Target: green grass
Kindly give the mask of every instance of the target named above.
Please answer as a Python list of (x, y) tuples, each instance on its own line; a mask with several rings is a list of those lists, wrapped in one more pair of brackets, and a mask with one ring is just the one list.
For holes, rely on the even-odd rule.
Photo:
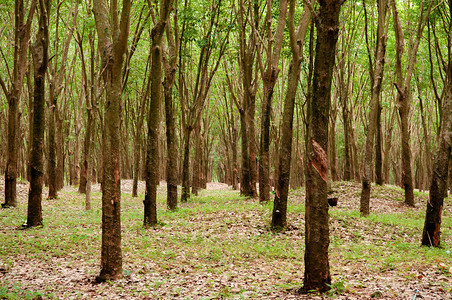
[[(164, 193), (158, 195), (158, 209), (159, 225), (153, 229), (143, 229), (142, 224), (142, 198), (133, 198), (127, 194), (122, 195), (122, 244), (125, 280), (92, 287), (87, 280), (98, 274), (101, 239), (101, 193), (93, 194), (91, 211), (84, 211), (84, 197), (75, 191), (61, 192), (59, 200), (43, 200), (44, 227), (20, 230), (27, 212), (24, 201), (15, 209), (0, 210), (1, 243), (0, 248), (0, 266), (6, 270), (6, 277), (0, 277), (0, 299), (33, 299), (41, 295), (47, 298), (73, 296), (89, 298), (94, 294), (103, 296), (124, 294), (135, 297), (168, 298), (185, 295), (189, 298), (265, 298), (275, 293), (281, 297), (290, 289), (296, 289), (302, 285), (304, 250), (304, 189), (292, 191), (288, 209), (290, 230), (278, 233), (269, 230), (272, 202), (262, 205), (255, 199), (245, 199), (235, 191), (202, 191), (186, 203), (179, 203), (179, 208), (173, 212), (167, 210)], [(333, 275), (330, 297), (357, 292), (369, 273), (384, 274), (409, 281), (417, 280), (416, 271), (430, 270), (434, 276), (444, 276), (452, 280), (448, 269), (452, 264), (452, 256), (445, 251), (452, 248), (452, 215), (445, 210), (442, 222), (442, 248), (419, 247), (425, 213), (423, 209), (400, 208), (386, 213), (374, 213), (362, 219), (357, 206), (352, 209), (338, 207), (330, 210), (330, 262)], [(87, 281), (81, 281), (67, 291), (64, 285), (55, 283), (55, 279), (45, 281), (39, 288), (33, 278), (21, 279), (12, 275), (14, 269), (33, 265), (34, 271), (57, 277), (61, 269), (71, 275), (76, 268)], [(399, 198), (400, 189), (392, 187), (378, 187), (372, 192), (386, 196), (376, 199)], [(349, 270), (359, 270), (361, 283), (348, 282)], [(335, 183), (344, 189), (357, 188), (357, 184)], [(199, 296), (196, 286), (205, 293)]]

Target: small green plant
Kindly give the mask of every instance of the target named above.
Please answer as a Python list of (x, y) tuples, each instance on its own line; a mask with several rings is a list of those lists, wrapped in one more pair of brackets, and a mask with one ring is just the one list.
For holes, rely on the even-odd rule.
[(331, 298), (334, 295), (339, 295), (346, 291), (345, 283), (342, 279), (341, 281), (338, 281), (331, 284), (327, 284), (330, 289), (328, 292), (328, 294)]

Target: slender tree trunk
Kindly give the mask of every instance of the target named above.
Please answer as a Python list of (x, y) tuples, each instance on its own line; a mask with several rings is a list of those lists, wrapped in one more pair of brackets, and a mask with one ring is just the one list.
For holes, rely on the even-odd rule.
[(404, 187), (405, 193), (405, 203), (410, 206), (415, 207), (414, 196), (414, 191), (412, 171), (411, 165), (412, 165), (410, 138), (409, 112), (410, 110), (409, 99), (405, 99), (410, 96), (408, 96), (408, 90), (402, 94), (404, 95), (399, 94), (398, 100), (399, 104), (399, 113), (401, 120), (401, 126), (402, 166), (402, 183)]
[[(140, 106), (139, 108), (140, 112), (137, 120), (134, 139), (135, 139), (134, 147), (134, 162), (132, 193), (132, 197), (138, 197), (138, 181), (140, 177), (140, 167), (142, 160), (141, 153), (145, 151), (143, 151), (144, 146), (143, 145), (142, 131), (144, 119), (147, 110), (150, 88), (150, 80), (143, 79), (143, 86), (144, 92), (141, 97)], [(147, 75), (149, 64), (153, 56), (149, 55), (145, 73), (145, 78), (150, 77)], [(144, 172), (146, 172), (146, 162), (144, 165)]]
[(351, 150), (350, 133), (351, 127), (350, 129), (349, 113), (345, 98), (344, 100), (343, 98), (341, 102), (342, 104), (343, 123), (344, 133), (344, 153), (345, 151), (344, 173), (343, 177), (345, 181), (350, 181), (352, 177), (352, 172), (351, 167), (352, 163), (351, 158)]
[(269, 160), (270, 138), (270, 127), (271, 105), (274, 85), (266, 87), (266, 85), (264, 82), (264, 100), (262, 105), (261, 128), (260, 148), (259, 169), (259, 201), (262, 203), (270, 201), (270, 173)]
[[(235, 127), (234, 127), (232, 131), (232, 141), (231, 145), (232, 151), (232, 186), (234, 190), (238, 190), (239, 188), (239, 176), (237, 160), (237, 131)], [(231, 121), (234, 123), (235, 125), (235, 121)]]
[(255, 68), (255, 59), (258, 51), (257, 42), (257, 36), (252, 32), (247, 35), (247, 25), (249, 24), (255, 31), (259, 20), (259, 7), (258, 2), (249, 1), (246, 8), (242, 0), (238, 4), (239, 9), (237, 19), (240, 29), (239, 44), (240, 50), (239, 65), (242, 73), (241, 82), (243, 92), (241, 101), (241, 105), (237, 105), (240, 112), (241, 133), (242, 171), (240, 190), (241, 194), (247, 197), (257, 197), (256, 183), (257, 179), (257, 170), (256, 155), (257, 152), (254, 118), (255, 112), (256, 88), (257, 90), (256, 79), (258, 75)]
[(193, 137), (194, 141), (194, 155), (192, 163), (193, 164), (192, 169), (192, 194), (196, 196), (198, 195), (198, 192), (201, 188), (201, 182), (202, 170), (201, 166), (202, 156), (201, 131), (201, 123), (199, 118), (198, 121), (195, 125)]
[[(441, 224), (441, 218), (444, 201), (444, 197), (446, 197), (447, 193), (449, 166), (452, 156), (452, 57), (451, 53), (452, 41), (452, 23), (449, 23), (448, 52), (447, 85), (445, 88), (445, 95), (441, 117), (441, 131), (439, 137), (439, 145), (435, 156), (434, 169), (430, 187), (429, 200), (427, 204), (426, 215), (422, 237), (422, 245), (432, 246), (436, 247), (440, 246)], [(449, 16), (452, 17), (452, 1), (449, 0)]]
[[(449, 179), (448, 186), (449, 192), (449, 196), (452, 195), (452, 157), (450, 157), (449, 160)], [(447, 190), (446, 188), (446, 192), (447, 194)]]
[(186, 128), (184, 136), (184, 154), (183, 158), (182, 177), (182, 189), (181, 202), (187, 202), (190, 197), (190, 185), (189, 164), (189, 154), (190, 140), (190, 136), (191, 128)]
[[(449, 80), (448, 89), (448, 94), (446, 97), (443, 108), (445, 113), (443, 113), (443, 125), (441, 126), (442, 130), (440, 137), (440, 143), (435, 157), (434, 170), (430, 187), (429, 198), (427, 205), (425, 222), (422, 237), (422, 245), (433, 246), (437, 247), (440, 245), (441, 225), (441, 218), (444, 200), (447, 195), (448, 168), (451, 155), (452, 135), (452, 85)], [(448, 78), (452, 79), (452, 75)]]
[(133, 166), (134, 164), (133, 174), (132, 195), (132, 197), (138, 197), (138, 179), (140, 170), (141, 152), (141, 136), (135, 139), (134, 150), (134, 161)]
[(56, 155), (57, 159), (56, 172), (56, 187), (58, 191), (62, 189), (64, 186), (64, 146), (62, 130), (62, 120), (59, 114), (58, 110), (56, 110), (55, 113), (55, 122), (56, 128), (55, 126), (56, 131), (55, 135), (56, 141)]
[(416, 57), (422, 35), (423, 30), (430, 14), (431, 9), (434, 2), (431, 1), (425, 13), (423, 3), (421, 1), (419, 22), (417, 27), (416, 38), (410, 49), (407, 59), (406, 69), (407, 69), (405, 76), (403, 74), (402, 61), (402, 57), (404, 49), (404, 37), (401, 23), (399, 18), (395, 0), (392, 0), (393, 15), (393, 19), (396, 42), (396, 73), (397, 81), (395, 84), (398, 94), (399, 113), (401, 122), (401, 131), (402, 181), (405, 192), (405, 204), (414, 207), (415, 205), (414, 199), (413, 182), (411, 163), (410, 130), (409, 121), (411, 94), (411, 79), (416, 61)]
[(376, 157), (375, 162), (375, 166), (376, 184), (381, 186), (384, 184), (383, 173), (383, 165), (382, 150), (382, 146), (381, 117), (382, 109), (380, 96), (379, 99), (379, 103), (377, 113), (376, 135), (375, 146)]
[(287, 221), (287, 204), (290, 178), (292, 150), (293, 130), (293, 117), (295, 105), (295, 101), (301, 69), (302, 47), (305, 35), (310, 19), (310, 14), (307, 8), (304, 10), (297, 32), (295, 32), (294, 16), (295, 12), (295, 1), (291, 1), (289, 17), (289, 26), (291, 42), (292, 58), (289, 69), (287, 88), (284, 104), (283, 118), (281, 128), (282, 136), (280, 146), (278, 172), (278, 177), (275, 178), (276, 184), (276, 191), (273, 208), (271, 225), (275, 230), (280, 230), (286, 227)]
[(338, 181), (339, 179), (337, 168), (337, 161), (336, 140), (336, 117), (337, 111), (335, 107), (334, 110), (332, 108), (331, 113), (331, 123), (329, 135), (329, 146), (328, 146), (330, 150), (329, 153), (330, 168), (331, 172), (331, 177), (332, 181)]
[(339, 30), (339, 21), (340, 9), (343, 1), (330, 0), (320, 2), (319, 15), (315, 16), (317, 32), (315, 63), (314, 67), (312, 103), (310, 103), (310, 118), (308, 122), (308, 133), (306, 142), (308, 149), (306, 176), (306, 210), (305, 215), (306, 227), (305, 273), (303, 291), (308, 292), (314, 290), (322, 292), (330, 289), (331, 279), (328, 254), (329, 240), (329, 222), (327, 193), (328, 189), (327, 184), (328, 167), (327, 156), (329, 115), (331, 98), (331, 85), (333, 68), (335, 61), (335, 53)]
[(250, 181), (252, 195), (250, 195), (254, 198), (258, 197), (257, 187), (258, 175), (258, 169), (256, 156), (258, 149), (256, 140), (255, 117), (255, 108), (256, 94), (254, 90), (250, 96), (249, 109), (247, 110), (250, 116), (246, 119), (248, 122), (247, 127), (248, 131), (249, 159)]
[(177, 186), (178, 181), (177, 174), (177, 142), (176, 138), (174, 114), (173, 107), (172, 88), (174, 83), (175, 68), (173, 68), (174, 71), (170, 71), (170, 73), (165, 76), (164, 85), (165, 108), (166, 122), (166, 134), (168, 151), (167, 149), (166, 168), (167, 194), (167, 205), (169, 210), (173, 210), (177, 209), (177, 203), (178, 199)]
[[(430, 148), (431, 147), (430, 142), (430, 135), (429, 137), (426, 121), (422, 98), (421, 91), (418, 84), (419, 100), (419, 102), (421, 114), (422, 127), (423, 131), (424, 144), (425, 158), (426, 156), (425, 162), (426, 168), (427, 178), (431, 178), (432, 174), (432, 156)], [(423, 176), (424, 174), (420, 175)]]
[(390, 152), (392, 144), (392, 135), (394, 119), (395, 119), (397, 112), (396, 113), (397, 108), (394, 108), (388, 121), (386, 122), (385, 127), (386, 134), (385, 135), (384, 142), (385, 140), (384, 147), (383, 172), (384, 178), (384, 183), (389, 183), (390, 179), (389, 175), (391, 154)]
[(151, 31), (152, 49), (151, 53), (152, 57), (150, 76), (151, 87), (150, 102), (150, 108), (148, 122), (148, 142), (146, 162), (146, 189), (144, 202), (144, 227), (152, 227), (157, 225), (157, 187), (160, 181), (159, 174), (159, 133), (161, 109), (162, 97), (163, 90), (162, 85), (162, 39), (169, 14), (171, 10), (172, 0), (160, 1), (160, 18), (158, 22)]
[(57, 102), (55, 97), (50, 92), (50, 97), (49, 101), (50, 105), (48, 118), (49, 116), (48, 125), (49, 123), (48, 131), (49, 129), (48, 144), (49, 151), (48, 156), (48, 174), (49, 190), (48, 199), (56, 199), (58, 195), (57, 196), (56, 175), (56, 170), (57, 166), (56, 155), (55, 127), (55, 113)]
[(247, 197), (252, 197), (253, 194), (250, 182), (251, 177), (250, 172), (248, 139), (247, 130), (246, 114), (244, 111), (240, 111), (241, 135), (241, 153), (242, 157), (241, 174), (240, 193)]
[(284, 31), (286, 20), (288, 1), (287, 0), (279, 2), (279, 16), (277, 26), (274, 35), (272, 34), (271, 23), (271, 9), (272, 1), (267, 1), (267, 10), (266, 23), (268, 40), (267, 38), (267, 61), (266, 59), (267, 70), (262, 74), (264, 90), (264, 100), (262, 104), (261, 127), (260, 149), (259, 172), (259, 197), (261, 203), (269, 201), (270, 190), (269, 169), (270, 128), (271, 118), (271, 107), (274, 89), (280, 71), (278, 65), (280, 58), (281, 48), (284, 35)]
[[(27, 54), (31, 33), (31, 26), (37, 3), (37, 1), (33, 0), (30, 5), (29, 12), (25, 21), (25, 9), (23, 0), (16, 0), (14, 14), (15, 18), (14, 31), (14, 66), (12, 72), (13, 74), (12, 83), (8, 92), (4, 82), (0, 77), (1, 84), (8, 102), (8, 122), (7, 153), (7, 159), (5, 171), (5, 203), (2, 204), (2, 207), (15, 207), (17, 204), (16, 196), (17, 168), (17, 163), (18, 149), (17, 145), (18, 121), (18, 106), (24, 78), (26, 73)], [(26, 77), (30, 80), (31, 75)], [(30, 161), (31, 159), (31, 150), (30, 152)], [(29, 87), (31, 91), (31, 83)]]
[[(91, 210), (91, 190), (93, 174), (92, 175), (93, 165), (92, 142), (93, 136), (94, 118), (93, 105), (94, 101), (91, 101), (91, 105), (88, 105), (87, 111), (88, 111), (87, 133), (86, 134), (87, 143), (86, 148), (86, 159), (87, 157), (86, 166), (87, 174), (86, 178), (85, 209), (87, 210)], [(94, 98), (94, 94), (92, 94), (90, 99)]]
[(284, 104), (283, 121), (281, 130), (282, 134), (280, 146), (278, 172), (279, 177), (275, 178), (276, 184), (276, 191), (273, 208), (271, 225), (275, 230), (280, 230), (286, 227), (287, 221), (287, 203), (290, 177), (292, 149), (293, 129), (293, 115), (295, 104), (295, 98), (298, 85), (298, 81), (300, 77), (301, 65), (301, 59), (294, 58), (291, 62), (289, 69), (288, 81), (288, 85)]
[(360, 202), (360, 211), (362, 216), (368, 216), (370, 212), (370, 201), (371, 183), (373, 175), (373, 162), (374, 142), (375, 134), (377, 130), (377, 120), (379, 113), (379, 99), (381, 91), (384, 71), (384, 64), (386, 49), (386, 43), (387, 37), (385, 27), (387, 4), (386, 0), (378, 0), (378, 15), (377, 38), (377, 42), (375, 54), (375, 68), (371, 69), (373, 64), (370, 53), (370, 48), (368, 44), (369, 56), (369, 63), (370, 75), (372, 76), (371, 85), (371, 100), (366, 139), (364, 169), (362, 180), (362, 188)]
[(48, 12), (50, 11), (51, 1), (40, 0), (39, 6), (40, 10), (39, 25), (39, 29), (36, 36), (36, 40), (32, 48), (34, 72), (34, 90), (33, 113), (33, 140), (30, 166), (31, 164), (31, 177), (28, 201), (27, 222), (27, 227), (33, 227), (42, 225), (42, 193), (44, 174), (44, 159), (43, 155), (44, 145), (45, 115), (45, 76), (48, 64), (49, 29), (48, 26), (49, 19)]
[[(101, 64), (100, 68), (105, 86), (106, 96), (105, 119), (102, 147), (103, 154), (102, 161), (103, 165), (102, 192), (102, 237), (101, 268), (100, 275), (96, 277), (96, 281), (101, 282), (108, 280), (114, 280), (122, 277), (121, 222), (121, 200), (120, 163), (121, 159), (120, 150), (121, 141), (120, 134), (120, 126), (122, 91), (122, 68), (128, 40), (131, 0), (123, 0), (121, 14), (113, 1), (111, 8), (104, 0), (93, 1), (93, 10), (97, 30), (99, 51), (101, 55)], [(117, 19), (120, 14), (120, 20)]]
[(62, 82), (64, 77), (70, 44), (76, 24), (76, 20), (78, 12), (78, 1), (74, 1), (71, 6), (71, 11), (73, 19), (65, 38), (60, 60), (60, 41), (59, 37), (60, 11), (61, 5), (57, 5), (56, 12), (55, 38), (53, 48), (55, 54), (53, 58), (53, 68), (50, 68), (49, 77), (49, 99), (48, 103), (49, 107), (48, 136), (48, 152), (47, 163), (48, 167), (47, 174), (49, 185), (49, 193), (48, 198), (51, 199), (57, 198), (57, 191), (64, 186), (64, 169), (62, 155), (62, 141), (59, 139), (60, 135), (57, 130), (57, 126), (59, 126), (59, 119), (57, 101), (62, 89)]
[(7, 149), (7, 159), (5, 177), (5, 202), (1, 207), (16, 207), (17, 205), (16, 195), (17, 167), (17, 130), (18, 108), (18, 99), (14, 92), (14, 94), (9, 94), (8, 101), (8, 126)]

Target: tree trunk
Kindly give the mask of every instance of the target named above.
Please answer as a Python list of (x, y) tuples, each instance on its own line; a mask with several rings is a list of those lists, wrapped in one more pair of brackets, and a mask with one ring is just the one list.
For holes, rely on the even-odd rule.
[(248, 135), (249, 155), (250, 182), (251, 190), (252, 194), (251, 197), (256, 198), (258, 195), (257, 189), (258, 173), (257, 161), (256, 156), (258, 149), (256, 141), (255, 116), (255, 108), (256, 94), (254, 90), (250, 96), (250, 100), (249, 105), (247, 112), (248, 112), (249, 116), (246, 120), (248, 121), (247, 126)]
[(42, 193), (44, 174), (44, 160), (43, 156), (44, 142), (45, 118), (45, 77), (48, 65), (49, 28), (48, 27), (49, 18), (48, 14), (51, 5), (51, 1), (47, 0), (44, 4), (44, 0), (40, 0), (40, 6), (39, 29), (36, 36), (36, 40), (32, 47), (34, 74), (34, 90), (33, 113), (33, 140), (30, 166), (31, 164), (31, 177), (28, 201), (27, 222), (27, 227), (33, 227), (42, 225)]
[(61, 190), (64, 186), (64, 146), (62, 130), (62, 120), (59, 114), (58, 110), (56, 110), (55, 113), (55, 122), (56, 128), (55, 126), (56, 131), (55, 135), (56, 141), (56, 157), (57, 161), (56, 170), (56, 185), (57, 191)]
[(183, 158), (182, 177), (182, 189), (181, 202), (187, 202), (190, 197), (190, 183), (189, 164), (190, 164), (189, 160), (189, 156), (190, 138), (191, 128), (187, 128), (185, 131), (184, 138), (184, 154)]
[[(360, 202), (360, 211), (362, 216), (368, 216), (370, 212), (370, 203), (371, 183), (373, 175), (373, 162), (374, 142), (375, 134), (377, 130), (377, 120), (379, 113), (379, 100), (381, 92), (384, 71), (384, 67), (386, 48), (386, 42), (387, 38), (385, 20), (386, 22), (387, 1), (383, 0), (378, 0), (378, 15), (377, 38), (377, 42), (375, 54), (375, 68), (371, 69), (373, 65), (370, 53), (370, 48), (367, 42), (369, 54), (369, 66), (371, 78), (371, 96), (369, 116), (365, 147), (365, 157), (363, 174), (362, 179), (362, 188)], [(366, 31), (366, 39), (367, 37), (367, 29)]]
[(245, 119), (247, 118), (246, 113), (242, 111), (240, 112), (241, 134), (241, 154), (242, 158), (241, 175), (240, 192), (243, 196), (248, 197), (252, 197), (253, 193), (250, 181), (251, 177), (250, 170), (249, 149), (248, 144), (247, 123)]
[(287, 203), (289, 187), (291, 166), (293, 131), (293, 117), (295, 105), (295, 101), (301, 69), (301, 61), (302, 47), (305, 35), (310, 19), (310, 14), (308, 9), (304, 9), (297, 32), (295, 32), (294, 13), (295, 15), (295, 1), (291, 1), (289, 16), (289, 26), (291, 42), (292, 58), (289, 69), (287, 88), (284, 104), (283, 118), (281, 128), (282, 135), (281, 139), (279, 156), (278, 175), (275, 179), (276, 183), (276, 191), (273, 208), (271, 226), (277, 230), (281, 230), (286, 227), (287, 221)]
[(413, 207), (415, 206), (414, 197), (414, 191), (412, 171), (411, 164), (412, 164), (410, 140), (410, 136), (409, 113), (410, 110), (409, 99), (406, 99), (409, 97), (408, 90), (404, 90), (403, 94), (399, 94), (398, 100), (399, 104), (399, 113), (401, 120), (401, 130), (402, 172), (402, 182), (405, 192), (405, 204)]
[(133, 174), (132, 195), (132, 197), (138, 197), (138, 181), (140, 169), (141, 153), (141, 136), (140, 136), (135, 139), (134, 148), (134, 160), (133, 167), (134, 165)]
[(195, 127), (193, 136), (194, 140), (194, 155), (192, 163), (193, 164), (192, 169), (192, 194), (196, 196), (198, 195), (198, 192), (201, 188), (201, 184), (202, 170), (201, 166), (203, 153), (202, 149), (201, 136), (201, 123), (199, 118)]
[[(97, 30), (99, 51), (101, 55), (101, 64), (100, 68), (105, 86), (106, 96), (105, 118), (102, 148), (103, 152), (102, 205), (102, 236), (101, 269), (100, 274), (96, 277), (96, 281), (101, 282), (108, 280), (114, 280), (122, 277), (121, 222), (121, 197), (120, 166), (121, 157), (119, 145), (121, 145), (120, 128), (122, 89), (122, 67), (126, 50), (129, 31), (131, 0), (124, 0), (122, 4), (122, 10), (120, 14), (116, 5), (110, 7), (104, 0), (93, 1), (93, 10)], [(118, 20), (119, 14), (122, 17)]]
[(301, 58), (294, 57), (289, 68), (287, 92), (284, 104), (283, 121), (281, 130), (282, 134), (280, 146), (278, 172), (279, 177), (275, 178), (276, 184), (276, 191), (273, 208), (271, 226), (277, 230), (281, 230), (286, 227), (287, 221), (287, 202), (290, 178), (293, 131), (293, 115), (295, 103), (295, 98), (298, 85), (298, 81), (300, 77), (301, 65)]
[(423, 30), (429, 17), (433, 2), (430, 2), (424, 16), (424, 2), (421, 2), (420, 9), (420, 15), (417, 29), (415, 42), (411, 46), (407, 59), (406, 72), (405, 77), (403, 74), (402, 61), (402, 57), (404, 49), (404, 37), (401, 23), (399, 18), (395, 0), (392, 0), (393, 15), (393, 19), (396, 42), (396, 73), (397, 81), (395, 84), (398, 94), (399, 113), (401, 122), (401, 132), (402, 182), (405, 192), (405, 204), (415, 207), (411, 161), (410, 132), (409, 119), (411, 95), (411, 77), (413, 73), (417, 53), (422, 35)]
[(452, 135), (452, 85), (450, 81), (452, 78), (451, 74), (449, 75), (448, 94), (444, 102), (443, 111), (442, 129), (440, 137), (440, 141), (435, 158), (433, 175), (430, 187), (429, 200), (427, 204), (426, 215), (422, 238), (422, 245), (438, 247), (440, 245), (441, 225), (441, 218), (444, 200), (447, 195), (448, 168), (451, 155)]
[[(13, 76), (11, 86), (8, 92), (0, 76), (0, 80), (8, 102), (8, 122), (7, 153), (7, 159), (5, 171), (5, 203), (2, 204), (2, 207), (16, 207), (17, 203), (16, 196), (17, 166), (18, 146), (17, 148), (18, 118), (18, 106), (24, 78), (26, 73), (27, 55), (31, 33), (31, 26), (37, 2), (36, 0), (33, 0), (30, 5), (28, 17), (24, 20), (25, 15), (24, 0), (16, 0), (14, 14), (15, 18), (14, 31), (15, 44), (14, 45), (14, 64), (12, 72)], [(30, 80), (31, 75), (26, 77)], [(29, 88), (32, 86), (29, 83)], [(30, 137), (32, 135), (30, 131)], [(31, 96), (30, 103), (31, 105)]]
[(49, 190), (48, 199), (56, 199), (58, 195), (57, 196), (56, 176), (56, 172), (57, 164), (56, 157), (55, 124), (55, 113), (57, 102), (56, 98), (50, 93), (49, 101), (50, 105), (49, 110), (48, 131), (49, 129), (48, 142), (48, 161), (47, 165), (48, 169), (48, 174)]
[(5, 177), (5, 202), (2, 207), (17, 207), (16, 192), (17, 170), (17, 130), (18, 108), (18, 94), (14, 93), (15, 94), (9, 94), (8, 101), (8, 126), (7, 149), (7, 159)]
[(306, 142), (308, 149), (307, 153), (306, 182), (306, 210), (305, 215), (306, 225), (305, 242), (306, 246), (305, 255), (305, 270), (303, 291), (308, 292), (314, 290), (322, 292), (330, 289), (331, 279), (328, 254), (329, 240), (329, 222), (327, 193), (328, 189), (327, 184), (328, 167), (327, 156), (329, 114), (331, 98), (331, 84), (333, 68), (335, 61), (335, 53), (339, 30), (339, 21), (340, 9), (343, 1), (321, 1), (319, 15), (315, 16), (317, 32), (316, 55), (314, 69), (312, 103), (310, 103), (310, 118), (308, 122), (308, 133)]
[(168, 151), (167, 149), (166, 167), (167, 195), (167, 206), (169, 210), (176, 210), (178, 198), (177, 187), (178, 180), (177, 171), (177, 159), (178, 155), (177, 150), (177, 142), (176, 138), (174, 114), (173, 105), (172, 90), (174, 82), (175, 68), (174, 66), (171, 71), (167, 72), (164, 82), (165, 111), (166, 119), (166, 134)]
[(62, 84), (65, 74), (69, 48), (70, 44), (76, 24), (76, 20), (78, 12), (78, 2), (76, 1), (71, 4), (72, 23), (65, 36), (60, 58), (60, 41), (59, 37), (60, 11), (61, 5), (57, 5), (56, 10), (56, 15), (55, 36), (53, 50), (56, 53), (52, 59), (54, 63), (52, 68), (49, 68), (49, 99), (48, 103), (49, 107), (48, 138), (48, 152), (47, 163), (48, 167), (47, 174), (49, 185), (49, 199), (57, 198), (57, 191), (63, 187), (64, 183), (64, 168), (62, 154), (62, 146), (61, 134), (56, 127), (61, 128), (60, 120), (58, 110), (57, 101), (63, 88)]
[[(441, 223), (441, 218), (444, 200), (444, 197), (447, 196), (447, 184), (449, 172), (449, 166), (452, 156), (452, 59), (451, 51), (452, 43), (452, 23), (449, 23), (449, 29), (448, 52), (447, 85), (445, 88), (445, 96), (442, 109), (441, 120), (441, 129), (439, 139), (439, 145), (436, 154), (434, 164), (434, 169), (430, 187), (429, 200), (427, 204), (426, 215), (422, 237), (422, 245), (440, 247)], [(449, 0), (449, 16), (452, 16), (452, 1)]]
[(381, 186), (384, 184), (383, 173), (383, 168), (382, 147), (381, 116), (382, 111), (381, 100), (379, 96), (379, 103), (377, 113), (375, 145), (375, 150), (376, 154), (375, 165), (376, 184)]
[[(274, 84), (277, 80), (275, 78), (273, 85), (267, 87), (265, 86), (270, 84), (264, 84), (264, 100), (262, 105), (261, 128), (260, 147), (259, 170), (259, 199), (260, 203), (268, 202), (270, 199), (270, 174), (269, 159), (270, 137), (270, 126), (271, 106), (273, 91)], [(264, 79), (264, 83), (267, 80), (269, 79)]]
[(347, 105), (346, 99), (341, 99), (342, 107), (343, 120), (344, 136), (344, 157), (345, 155), (344, 170), (343, 179), (346, 181), (350, 181), (352, 178), (352, 172), (351, 167), (352, 163), (351, 154), (351, 150), (350, 131), (352, 130), (350, 127), (350, 120), (349, 111)]
[(271, 116), (271, 107), (274, 89), (280, 71), (278, 67), (283, 39), (286, 20), (288, 1), (279, 1), (279, 14), (277, 26), (274, 34), (272, 33), (271, 22), (272, 24), (271, 9), (272, 1), (267, 1), (267, 14), (266, 18), (267, 40), (267, 61), (266, 59), (267, 70), (262, 74), (263, 80), (264, 100), (262, 104), (261, 127), (260, 149), (259, 170), (259, 198), (261, 203), (269, 201), (270, 192), (269, 167), (270, 130)]
[(151, 88), (150, 99), (150, 108), (148, 122), (148, 142), (146, 162), (146, 189), (144, 202), (144, 227), (152, 227), (157, 225), (157, 187), (160, 181), (159, 174), (159, 133), (162, 97), (163, 90), (162, 87), (162, 39), (169, 14), (171, 10), (172, 0), (160, 1), (160, 19), (151, 31), (152, 46), (151, 51), (152, 58), (150, 76), (150, 84)]

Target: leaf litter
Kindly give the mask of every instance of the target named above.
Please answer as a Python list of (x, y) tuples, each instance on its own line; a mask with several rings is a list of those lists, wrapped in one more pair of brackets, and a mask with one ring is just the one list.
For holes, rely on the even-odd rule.
[[(142, 228), (142, 198), (131, 198), (132, 181), (122, 180), (124, 279), (95, 285), (94, 278), (99, 271), (100, 251), (100, 238), (101, 196), (98, 185), (93, 186), (93, 211), (85, 212), (83, 208), (84, 195), (78, 195), (76, 187), (66, 187), (59, 193), (59, 200), (48, 200), (43, 196), (44, 228), (23, 231), (17, 230), (26, 214), (27, 184), (18, 184), (19, 208), (0, 210), (1, 233), (0, 260), (0, 298), (7, 298), (66, 299), (327, 299), (452, 299), (452, 256), (446, 252), (452, 248), (452, 219), (451, 198), (446, 199), (443, 214), (442, 249), (420, 248), (419, 243), (425, 206), (428, 197), (427, 193), (416, 193), (416, 208), (409, 208), (403, 204), (403, 190), (396, 187), (372, 187), (371, 217), (362, 219), (359, 215), (360, 184), (350, 182), (337, 182), (332, 185), (333, 195), (339, 198), (338, 206), (330, 210), (330, 266), (333, 279), (331, 293), (324, 295), (300, 295), (296, 292), (303, 284), (304, 228), (304, 189), (292, 191), (289, 198), (288, 227), (286, 231), (275, 233), (270, 230), (271, 204), (259, 205), (256, 199), (243, 199), (227, 185), (214, 183), (188, 202), (180, 204), (177, 212), (167, 212), (165, 202), (165, 183), (160, 184), (158, 204), (160, 225), (156, 228), (147, 230)], [(138, 193), (144, 193), (144, 184), (140, 182)]]

